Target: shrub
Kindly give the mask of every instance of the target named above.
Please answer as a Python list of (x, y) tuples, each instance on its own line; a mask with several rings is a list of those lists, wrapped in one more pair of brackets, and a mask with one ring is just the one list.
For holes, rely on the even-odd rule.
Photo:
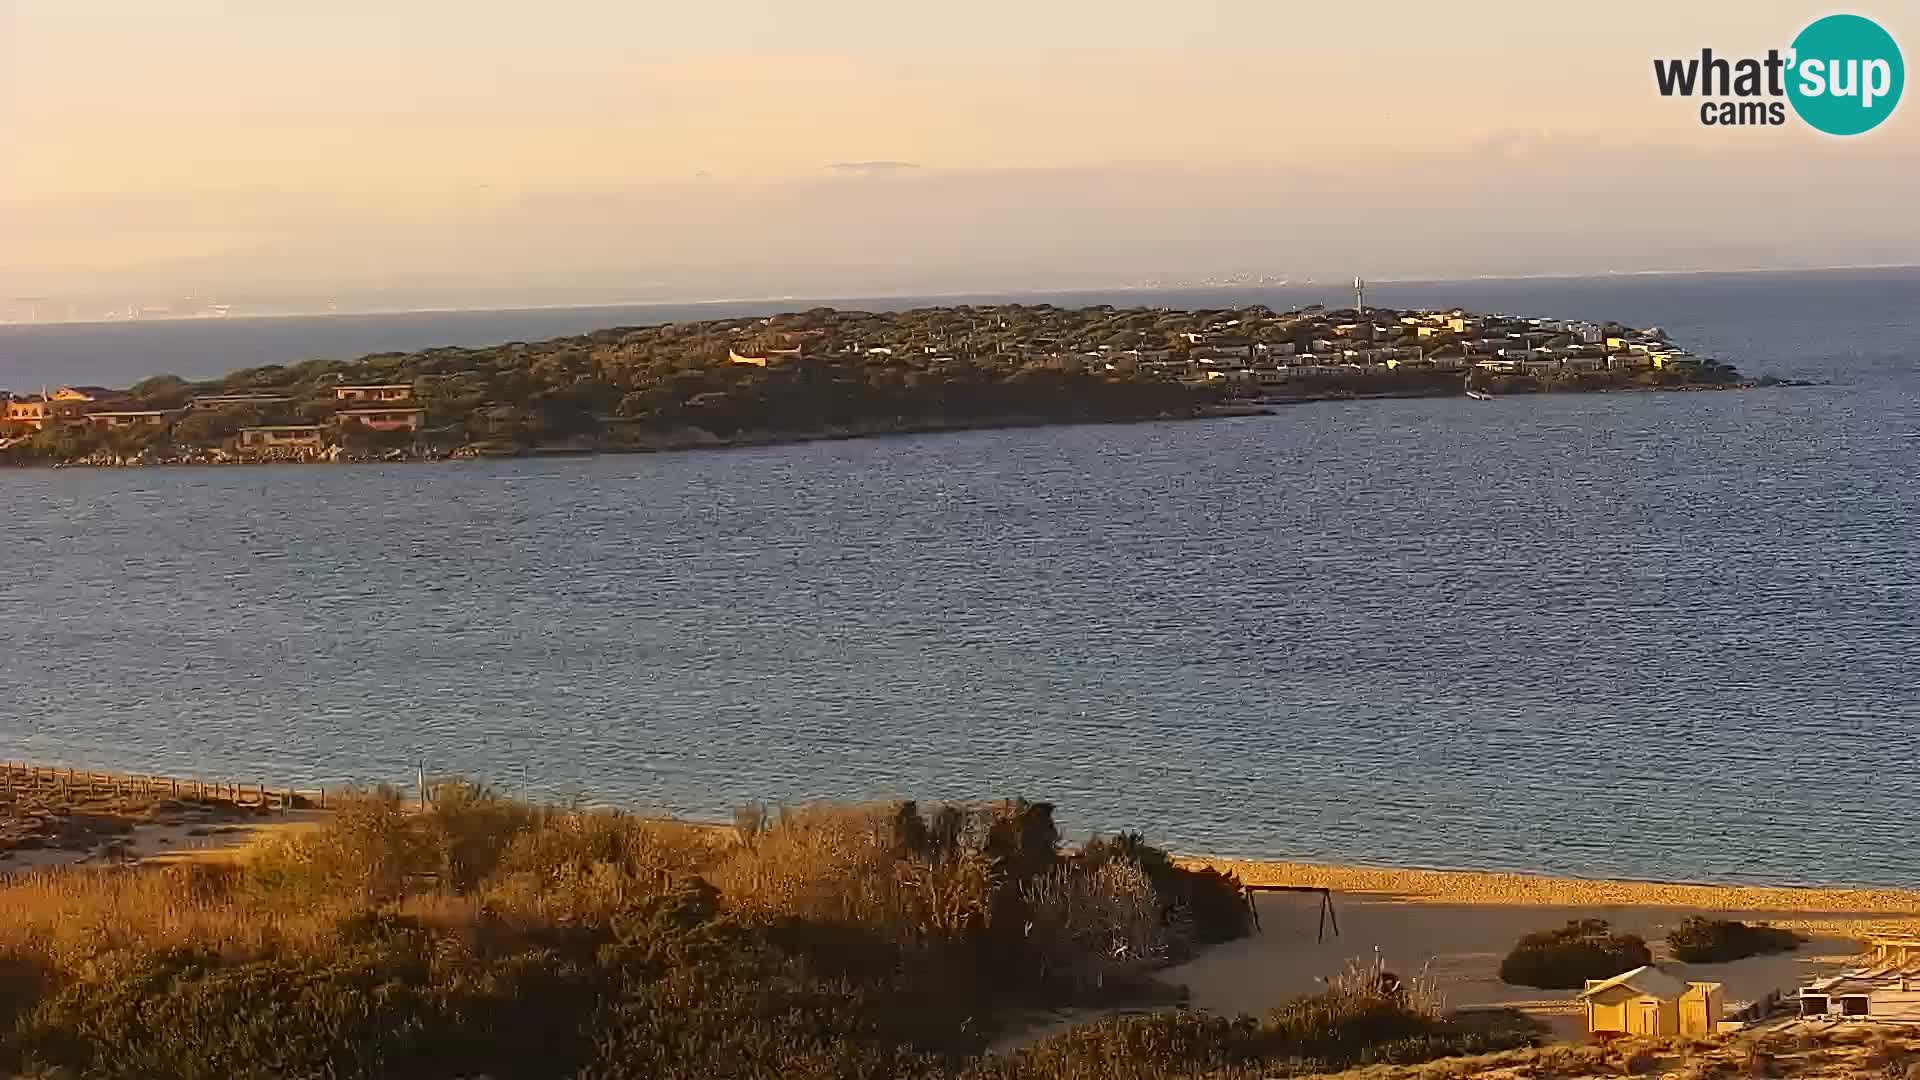
[(435, 1006), (416, 981), (396, 979), (394, 972), (348, 961), (316, 971), (285, 963), (253, 962), (225, 967), (217, 957), (191, 953), (162, 953), (128, 958), (67, 987), (36, 1010), (22, 1027), (20, 1043), (41, 1061), (69, 1066), (90, 1077), (119, 1078), (426, 1075), (425, 1067), (435, 1059), (429, 1033), (446, 1034), (448, 1025), (434, 1022)]
[(1794, 951), (1805, 939), (1792, 931), (1763, 924), (1755, 924), (1690, 915), (1667, 935), (1667, 942), (1676, 960), (1686, 963), (1716, 963), (1732, 961), (1751, 956)]
[(1167, 933), (1154, 887), (1143, 870), (1130, 863), (1114, 861), (1091, 870), (1065, 863), (1024, 883), (1021, 895), (1029, 911), (1025, 926), (1027, 962), (1039, 983), (1060, 985), (1073, 990), (1100, 992), (1111, 982), (1139, 977), (1164, 963), (1168, 952)]
[(1483, 1025), (1442, 1016), (1417, 1003), (1397, 981), (1375, 964), (1353, 966), (1324, 992), (1287, 1003), (1258, 1020), (1245, 1017), (1230, 1019), (1186, 1010), (1115, 1018), (1076, 1027), (1011, 1055), (981, 1062), (965, 1074), (968, 1080), (1166, 1080), (1204, 1076), (1217, 1080), (1246, 1080), (1376, 1063), (1412, 1064), (1444, 1057), (1531, 1045), (1536, 1036), (1533, 1027)]
[(1546, 989), (1579, 989), (1588, 979), (1605, 979), (1651, 962), (1651, 954), (1642, 938), (1634, 935), (1613, 933), (1605, 920), (1572, 920), (1559, 929), (1535, 932), (1522, 937), (1500, 965), (1500, 977), (1506, 983)]
[(408, 877), (433, 864), (427, 841), (395, 789), (382, 788), (342, 797), (322, 828), (283, 839), (262, 855), (253, 868), (270, 891), (318, 896), (347, 895), (370, 903), (394, 899), (405, 893)]
[(1179, 1011), (1110, 1018), (1076, 1027), (1004, 1057), (984, 1060), (968, 1073), (968, 1080), (1049, 1080), (1071, 1078), (1139, 1078), (1206, 1076), (1218, 1070), (1253, 1061), (1259, 1053), (1259, 1025), (1249, 1017), (1231, 1019), (1193, 1011)]
[(1419, 996), (1378, 977), (1340, 984), (1265, 1021), (1135, 1017), (1016, 1057), (977, 1057), (999, 1018), (1034, 1005), (1163, 994), (1145, 975), (1197, 937), (1238, 932), (1245, 912), (1235, 878), (1185, 869), (1131, 835), (1063, 858), (1050, 804), (820, 806), (755, 821), (749, 844), (731, 830), (507, 801), (474, 784), (442, 784), (418, 812), (389, 790), (349, 798), (317, 828), (287, 834), (241, 865), (69, 870), (0, 882), (0, 1072), (166, 1080), (394, 1076), (595, 1077), (992, 1080), (1186, 1076), (1219, 1063), (1219, 1080), (1243, 1080), (1256, 1061), (1318, 1055), (1340, 1060), (1413, 1060), (1486, 1042), (1486, 1036), (1435, 1016)]
[(1123, 833), (1111, 839), (1095, 837), (1082, 848), (1078, 861), (1094, 867), (1113, 860), (1134, 864), (1146, 872), (1163, 904), (1163, 920), (1183, 927), (1197, 944), (1211, 944), (1243, 937), (1250, 931), (1252, 915), (1239, 877), (1207, 866), (1197, 869), (1178, 866), (1166, 852), (1147, 843), (1138, 833)]
[(537, 823), (538, 813), (527, 805), (497, 798), (491, 790), (465, 780), (435, 784), (429, 809), (419, 817), (425, 851), (433, 860), (433, 870), (447, 886), (457, 890), (471, 889), (491, 874), (516, 838)]

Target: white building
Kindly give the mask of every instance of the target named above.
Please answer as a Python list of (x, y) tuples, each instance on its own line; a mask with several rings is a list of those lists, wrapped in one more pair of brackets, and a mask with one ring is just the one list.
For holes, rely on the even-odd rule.
[(1872, 938), (1870, 959), (1864, 966), (1829, 977), (1811, 980), (1798, 991), (1801, 1016), (1851, 1020), (1920, 1023), (1920, 937)]

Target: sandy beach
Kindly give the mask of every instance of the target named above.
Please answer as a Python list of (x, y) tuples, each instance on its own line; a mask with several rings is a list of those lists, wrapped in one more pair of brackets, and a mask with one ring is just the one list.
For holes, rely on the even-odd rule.
[(302, 809), (269, 809), (215, 800), (188, 800), (110, 790), (101, 792), (46, 789), (11, 785), (0, 791), (0, 877), (62, 866), (147, 863), (243, 858), (247, 848), (268, 834), (288, 829), (308, 828), (324, 818), (325, 811)]
[[(1506, 985), (1497, 976), (1499, 961), (1521, 935), (1579, 918), (1599, 918), (1646, 939), (1656, 959), (1684, 978), (1723, 982), (1729, 1005), (1791, 990), (1808, 977), (1837, 970), (1852, 960), (1865, 936), (1920, 930), (1920, 892), (1889, 889), (1752, 887), (1581, 880), (1507, 873), (1413, 870), (1191, 859), (1233, 871), (1250, 884), (1285, 884), (1330, 888), (1340, 931), (1319, 937), (1320, 898), (1312, 894), (1259, 893), (1256, 902), (1263, 930), (1249, 939), (1215, 947), (1163, 976), (1188, 988), (1193, 1006), (1223, 1013), (1258, 1013), (1291, 997), (1315, 992), (1351, 960), (1379, 957), (1403, 978), (1423, 974), (1450, 1008), (1510, 1006), (1524, 1010), (1566, 1038), (1580, 1034), (1582, 1019), (1572, 991), (1546, 991)], [(1683, 919), (1694, 914), (1768, 922), (1801, 930), (1810, 940), (1794, 953), (1709, 965), (1672, 964), (1663, 937)]]

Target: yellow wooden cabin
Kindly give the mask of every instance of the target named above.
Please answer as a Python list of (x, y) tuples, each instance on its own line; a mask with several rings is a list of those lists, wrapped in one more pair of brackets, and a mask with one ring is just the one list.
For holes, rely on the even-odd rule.
[(1702, 1036), (1717, 1033), (1722, 1007), (1722, 983), (1686, 982), (1654, 966), (1643, 966), (1605, 980), (1588, 980), (1579, 998), (1585, 1003), (1588, 1032), (1657, 1036), (1677, 1035)]

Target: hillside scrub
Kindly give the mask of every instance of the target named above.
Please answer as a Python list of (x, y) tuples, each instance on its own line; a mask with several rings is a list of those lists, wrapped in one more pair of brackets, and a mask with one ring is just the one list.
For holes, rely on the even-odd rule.
[(1187, 1014), (1125, 1018), (1009, 1058), (979, 1056), (996, 1027), (1038, 1006), (1166, 1002), (1153, 972), (1236, 926), (1217, 907), (1239, 884), (1218, 874), (1170, 874), (1165, 854), (1134, 837), (1064, 854), (1050, 804), (820, 806), (742, 815), (747, 831), (510, 802), (471, 784), (442, 785), (424, 812), (381, 790), (350, 798), (318, 828), (274, 839), (247, 863), (63, 870), (0, 883), (0, 1071), (99, 1078), (436, 1077), (554, 1078), (899, 1077), (932, 1080), (1053, 1080), (1094, 1075), (1125, 1046), (1145, 1047), (1130, 1076), (1187, 1076), (1213, 1064), (1408, 1060), (1525, 1041), (1525, 1034), (1488, 1035), (1446, 1018), (1391, 979), (1358, 978), (1259, 1020), (1215, 1022)]
[(1503, 960), (1499, 970), (1503, 983), (1546, 989), (1580, 989), (1588, 979), (1604, 979), (1653, 962), (1644, 940), (1634, 935), (1613, 933), (1605, 920), (1583, 919), (1570, 921), (1562, 928), (1525, 934)]

